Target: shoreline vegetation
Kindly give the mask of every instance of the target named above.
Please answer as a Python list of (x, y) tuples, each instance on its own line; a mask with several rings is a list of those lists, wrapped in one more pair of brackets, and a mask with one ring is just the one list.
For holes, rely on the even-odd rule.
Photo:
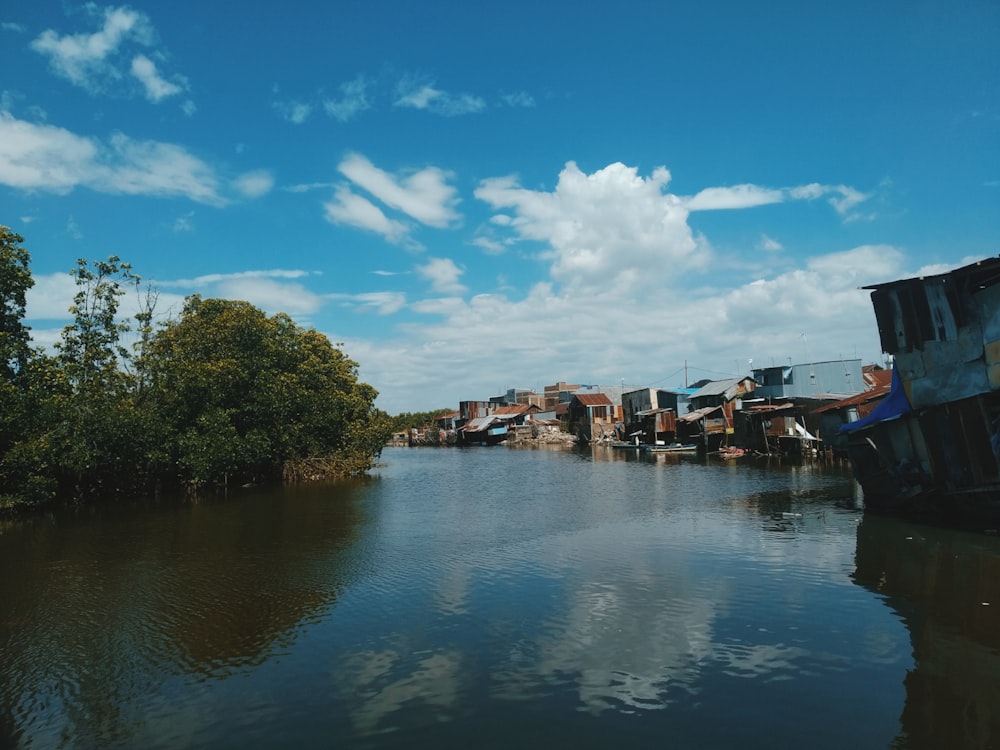
[[(301, 328), (285, 313), (270, 316), (247, 302), (188, 296), (179, 317), (166, 319), (156, 313), (157, 293), (115, 255), (104, 261), (79, 260), (71, 273), (77, 286), (71, 317), (52, 353), (32, 346), (29, 327), (24, 324), (26, 293), (34, 284), (22, 236), (0, 225), (0, 515), (12, 515), (61, 503), (108, 501), (173, 491), (195, 494), (227, 485), (310, 481), (360, 475), (371, 469), (391, 435), (390, 416), (375, 407), (376, 389), (358, 380), (357, 364), (314, 329)], [(135, 294), (138, 312), (124, 323), (118, 309), (126, 294)]]

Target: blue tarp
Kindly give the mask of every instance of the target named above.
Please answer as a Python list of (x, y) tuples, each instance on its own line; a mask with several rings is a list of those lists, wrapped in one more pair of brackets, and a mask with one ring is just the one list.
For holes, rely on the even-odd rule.
[(911, 411), (911, 406), (907, 397), (897, 368), (893, 367), (892, 371), (890, 392), (873, 410), (869, 415), (859, 420), (845, 424), (839, 428), (839, 434), (845, 434), (868, 426), (874, 423), (894, 418)]

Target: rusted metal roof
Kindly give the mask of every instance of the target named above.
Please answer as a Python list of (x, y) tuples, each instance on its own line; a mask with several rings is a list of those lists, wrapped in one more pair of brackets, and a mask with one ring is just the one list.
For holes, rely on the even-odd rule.
[(574, 397), (579, 403), (585, 406), (600, 406), (613, 405), (612, 401), (604, 393), (598, 393), (596, 394), (575, 394)]
[(779, 404), (756, 404), (748, 406), (744, 403), (742, 411), (752, 414), (764, 414), (795, 409), (795, 404), (790, 402)]
[(837, 409), (864, 404), (870, 401), (883, 398), (888, 395), (891, 389), (891, 383), (890, 385), (880, 386), (833, 403), (825, 405), (814, 410), (809, 413), (818, 414)]
[(887, 386), (891, 385), (892, 371), (889, 369), (877, 369), (873, 366), (867, 366), (863, 368), (863, 379), (868, 388), (873, 388), (881, 386)]
[(499, 416), (503, 417), (508, 416), (518, 416), (527, 412), (532, 409), (532, 405), (526, 404), (517, 404), (513, 405), (509, 405), (499, 406), (491, 412), (495, 416)]

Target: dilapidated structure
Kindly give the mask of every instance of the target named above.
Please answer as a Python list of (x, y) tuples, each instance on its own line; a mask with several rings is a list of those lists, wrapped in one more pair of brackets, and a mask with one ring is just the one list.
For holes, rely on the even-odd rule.
[(946, 273), (869, 286), (883, 350), (895, 358), (891, 392), (868, 417), (843, 426), (848, 452), (869, 508), (928, 508), (1000, 518), (1000, 289), (1000, 258), (990, 258)]

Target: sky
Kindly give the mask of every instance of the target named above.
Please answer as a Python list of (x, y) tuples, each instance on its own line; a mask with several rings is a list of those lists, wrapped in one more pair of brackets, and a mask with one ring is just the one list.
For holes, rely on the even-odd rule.
[(811, 3), (534, 1), (326, 3), (260, 0), (115, 4), (6, 0), (0, 4), (0, 222), (24, 236), (36, 284), (29, 294), (27, 320), (37, 345), (51, 347), (68, 321), (76, 260), (120, 257), (157, 292), (159, 319), (177, 318), (187, 294), (243, 300), (325, 334), (358, 364), (359, 378), (379, 390), (377, 405), (392, 414), (435, 409), (560, 382), (662, 388), (749, 374), (754, 367), (848, 359), (884, 364), (867, 285), (947, 270), (1000, 253), (1000, 5), (993, 0)]

